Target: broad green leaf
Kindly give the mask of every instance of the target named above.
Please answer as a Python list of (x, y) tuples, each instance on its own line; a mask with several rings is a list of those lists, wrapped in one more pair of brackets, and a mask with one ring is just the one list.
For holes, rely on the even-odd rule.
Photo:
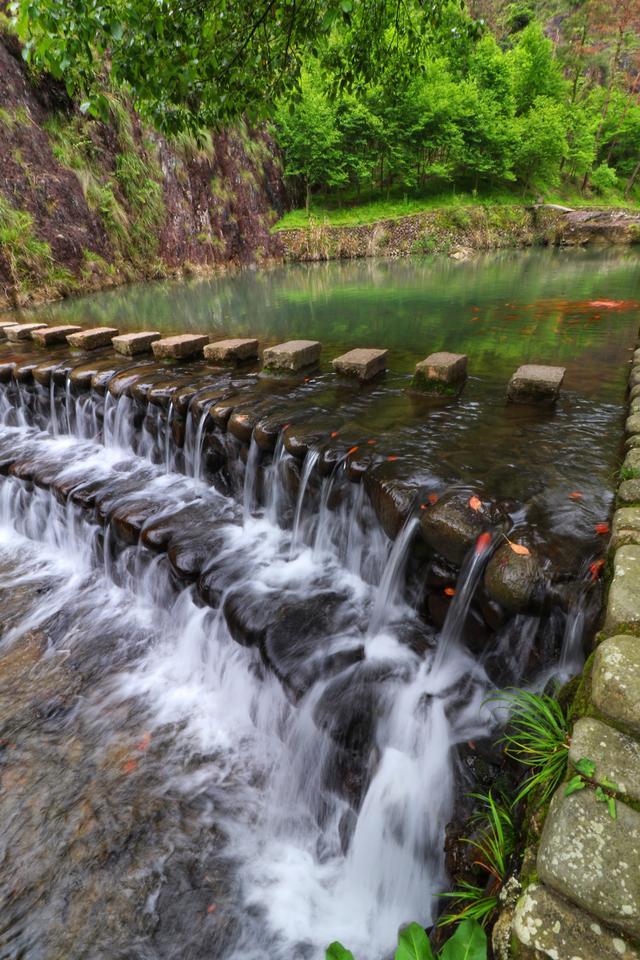
[(398, 946), (395, 955), (395, 960), (434, 960), (433, 955), (429, 941), (425, 931), (418, 923), (413, 923), (400, 932)]
[(607, 797), (602, 787), (598, 786), (595, 790), (595, 797), (598, 802), (607, 802)]
[(327, 960), (355, 960), (352, 952), (343, 947), (341, 943), (335, 941), (327, 948), (325, 956)]
[(587, 758), (581, 758), (578, 762), (574, 764), (576, 771), (581, 774), (589, 778), (592, 778), (595, 772), (596, 766), (594, 762)]
[(576, 775), (568, 782), (565, 788), (564, 795), (569, 796), (574, 793), (585, 788), (586, 784), (580, 775)]
[(610, 817), (614, 820), (617, 820), (617, 811), (616, 802), (615, 798), (611, 797), (607, 797), (607, 804)]
[(439, 960), (487, 960), (487, 943), (485, 931), (477, 921), (472, 919), (465, 919), (460, 923), (452, 937), (445, 943), (439, 955)]

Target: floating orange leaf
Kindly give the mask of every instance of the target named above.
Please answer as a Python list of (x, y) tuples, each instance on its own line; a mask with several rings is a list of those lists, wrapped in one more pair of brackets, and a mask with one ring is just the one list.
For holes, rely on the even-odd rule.
[(139, 762), (135, 759), (131, 758), (123, 763), (121, 767), (122, 772), (126, 774), (132, 774), (137, 768)]
[(217, 909), (217, 904), (213, 903), (214, 904), (209, 904), (207, 907), (207, 913), (210, 914), (216, 911)]
[(329, 434), (331, 438), (335, 438), (339, 435), (339, 431), (333, 431)]
[(137, 750), (142, 751), (147, 750), (150, 745), (151, 741), (151, 735), (149, 732), (145, 732), (140, 740), (136, 746)]
[(443, 590), (445, 595), (450, 597), (454, 596), (456, 592), (454, 588), (452, 587), (447, 587)]
[(394, 455), (391, 455), (386, 457), (386, 460), (389, 462), (397, 461), (399, 459), (398, 456)]
[(421, 510), (426, 510), (427, 508), (427, 504), (423, 503), (419, 505)]
[(377, 440), (375, 439), (369, 439), (367, 442), (368, 445), (375, 445), (377, 444)]
[(568, 495), (570, 499), (575, 501), (579, 500), (583, 498), (583, 494), (581, 492), (576, 491), (569, 493), (569, 495)]
[(602, 522), (604, 523), (599, 523), (595, 525), (595, 532), (600, 535), (604, 535), (609, 534), (610, 528), (608, 523)]
[(530, 550), (524, 545), (508, 541), (511, 549), (515, 554), (522, 556), (530, 556)]
[(438, 498), (439, 499), (438, 495), (434, 493), (430, 493), (427, 497), (428, 502), (432, 505), (438, 502)]
[(482, 509), (482, 502), (477, 496), (473, 495), (468, 501), (469, 507), (475, 511), (478, 511)]
[(604, 567), (605, 560), (601, 559), (591, 563), (589, 568), (591, 575), (591, 580), (595, 582), (598, 580)]
[(349, 456), (356, 452), (359, 448), (357, 445), (352, 447), (347, 451), (346, 457), (347, 456)]

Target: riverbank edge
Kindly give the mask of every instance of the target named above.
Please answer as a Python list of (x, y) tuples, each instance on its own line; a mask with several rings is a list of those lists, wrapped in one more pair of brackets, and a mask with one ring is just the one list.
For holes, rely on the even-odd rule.
[(628, 245), (640, 242), (640, 212), (615, 208), (572, 209), (552, 204), (479, 204), (475, 205), (437, 208), (395, 219), (388, 219), (352, 226), (337, 226), (312, 220), (306, 228), (282, 229), (274, 228), (272, 235), (278, 239), (284, 262), (307, 262), (374, 257), (403, 257), (411, 255), (446, 254), (455, 259), (466, 260), (476, 252), (539, 245), (574, 246), (591, 244), (612, 245)]
[[(504, 896), (505, 908), (494, 928), (493, 945), (496, 960), (572, 960), (578, 955), (584, 960), (637, 960), (640, 956), (640, 890), (637, 867), (640, 844), (640, 339), (631, 360), (625, 430), (625, 457), (620, 470), (606, 563), (609, 581), (603, 626), (581, 674), (560, 695), (571, 699), (569, 714), (571, 725), (568, 771), (564, 782), (557, 789), (549, 806), (533, 815), (525, 826), (528, 843), (518, 883)], [(567, 781), (576, 775), (575, 763), (585, 756), (595, 764), (594, 783), (619, 787), (615, 794), (615, 819), (590, 787), (566, 795)]]

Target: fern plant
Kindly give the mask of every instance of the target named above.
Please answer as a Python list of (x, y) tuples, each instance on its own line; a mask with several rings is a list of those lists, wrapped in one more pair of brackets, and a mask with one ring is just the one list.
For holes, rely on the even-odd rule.
[(505, 746), (505, 753), (516, 761), (532, 770), (522, 785), (513, 803), (514, 806), (533, 791), (539, 791), (539, 805), (546, 803), (564, 777), (567, 767), (569, 743), (569, 725), (560, 704), (553, 698), (544, 694), (535, 694), (526, 690), (504, 690), (493, 697), (493, 701), (501, 701), (508, 707), (510, 714), (508, 726), (501, 741)]
[[(399, 935), (398, 946), (394, 955), (394, 960), (487, 960), (487, 942), (485, 932), (478, 923), (470, 919), (465, 919), (457, 928), (452, 936), (448, 939), (436, 956), (424, 929), (419, 923), (412, 923), (403, 929)], [(330, 945), (326, 952), (326, 960), (355, 960), (354, 955), (337, 941)]]

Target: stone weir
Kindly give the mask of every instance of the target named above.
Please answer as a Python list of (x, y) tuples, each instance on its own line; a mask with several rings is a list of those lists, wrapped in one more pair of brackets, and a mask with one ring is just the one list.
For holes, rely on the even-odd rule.
[[(493, 662), (496, 683), (517, 682), (522, 667), (533, 669), (552, 661), (563, 643), (566, 612), (588, 586), (593, 608), (598, 608), (597, 584), (555, 583), (548, 564), (532, 547), (515, 550), (507, 537), (514, 524), (507, 507), (451, 488), (436, 495), (398, 472), (396, 461), (349, 419), (350, 401), (356, 398), (359, 414), (371, 395), (360, 386), (383, 371), (387, 351), (355, 350), (332, 362), (337, 375), (318, 376), (319, 343), (297, 340), (266, 349), (259, 367), (257, 339), (210, 342), (206, 336), (191, 334), (163, 339), (152, 331), (121, 336), (112, 328), (85, 330), (15, 325), (4, 329), (8, 342), (0, 348), (0, 417), (6, 426), (31, 430), (29, 450), (21, 450), (11, 435), (3, 440), (0, 470), (29, 489), (48, 489), (55, 501), (84, 511), (100, 525), (100, 563), (110, 564), (118, 552), (136, 545), (165, 554), (176, 590), (192, 584), (201, 602), (217, 607), (222, 595), (230, 632), (243, 644), (259, 644), (269, 662), (297, 696), (305, 688), (265, 645), (268, 627), (265, 603), (234, 595), (220, 579), (215, 558), (221, 548), (219, 502), (213, 512), (201, 502), (202, 486), (223, 497), (229, 511), (240, 508), (244, 522), (259, 516), (291, 532), (290, 557), (306, 544), (317, 553), (326, 550), (369, 582), (380, 581), (387, 561), (398, 567), (383, 599), (392, 607), (398, 576), (404, 578), (400, 593), (410, 597), (423, 616), (424, 633), (407, 641), (425, 650), (448, 616), (463, 563), (478, 542), (486, 552), (486, 570), (463, 624), (466, 642)], [(140, 467), (133, 478), (128, 469), (102, 476), (91, 452), (70, 471), (65, 447), (57, 454), (37, 432), (101, 445), (111, 457), (133, 456)], [(436, 353), (417, 366), (414, 386), (447, 393), (460, 390), (466, 375), (466, 357)], [(537, 399), (554, 400), (562, 380), (562, 371), (543, 367), (522, 367), (507, 388), (512, 401), (533, 390)], [(499, 653), (505, 632), (522, 624), (518, 618), (531, 618), (527, 644), (511, 660)], [(188, 496), (171, 499), (157, 477), (181, 476), (195, 481)], [(390, 540), (404, 552), (400, 562), (391, 549)]]

